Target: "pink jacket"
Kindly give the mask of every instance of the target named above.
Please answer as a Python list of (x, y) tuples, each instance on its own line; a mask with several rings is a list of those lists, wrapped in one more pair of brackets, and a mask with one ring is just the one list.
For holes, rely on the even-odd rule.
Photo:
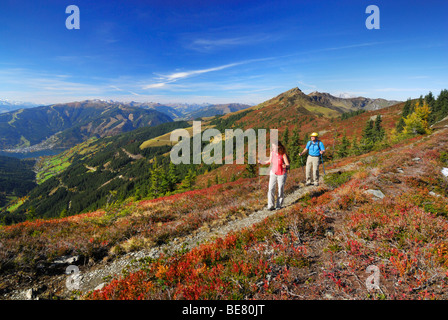
[(272, 172), (276, 175), (284, 175), (286, 172), (286, 168), (283, 168), (284, 163), (283, 156), (284, 155), (281, 155), (276, 152), (272, 152), (271, 155), (271, 172)]

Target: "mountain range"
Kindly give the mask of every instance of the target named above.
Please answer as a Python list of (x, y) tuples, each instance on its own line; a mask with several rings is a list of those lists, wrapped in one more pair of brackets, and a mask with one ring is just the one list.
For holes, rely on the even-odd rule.
[(342, 113), (360, 109), (369, 110), (377, 110), (398, 103), (398, 101), (357, 97), (343, 98), (334, 96), (328, 93), (313, 92), (307, 95), (298, 88), (293, 88), (263, 103), (253, 106), (238, 103), (220, 104), (186, 104), (178, 103), (164, 104), (151, 102), (147, 103), (133, 101), (126, 103), (110, 100), (91, 100), (37, 107), (29, 103), (23, 103), (6, 100), (0, 100), (0, 110), (17, 109), (13, 111), (0, 113), (0, 150), (11, 152), (29, 152), (52, 149), (60, 149), (69, 148), (91, 137), (103, 137), (133, 130), (145, 126), (150, 126), (172, 121), (197, 119), (223, 115), (246, 110), (248, 114), (240, 121), (256, 124), (263, 124), (267, 126), (280, 126), (284, 124), (293, 123), (297, 114), (309, 116), (310, 120), (315, 117), (324, 117), (328, 118), (337, 117)]
[[(69, 148), (91, 137), (102, 137), (115, 135), (119, 133), (126, 132), (145, 126), (151, 126), (167, 122), (192, 119), (220, 115), (244, 109), (251, 106), (236, 103), (215, 105), (209, 104), (175, 104), (167, 105), (156, 103), (144, 103), (136, 102), (124, 103), (110, 100), (106, 101), (99, 99), (45, 106), (21, 108), (0, 114), (0, 149), (9, 152), (32, 152), (50, 149), (62, 149)], [(19, 108), (22, 105), (16, 104)]]
[(180, 120), (192, 120), (198, 118), (205, 117), (209, 117), (217, 115), (221, 115), (245, 109), (250, 107), (250, 105), (237, 103), (219, 104), (211, 104), (207, 103), (197, 104), (175, 103), (171, 103), (165, 104), (150, 102), (151, 103), (143, 103), (131, 101), (129, 105), (143, 108), (152, 109), (165, 113), (172, 117), (175, 121)]
[(84, 101), (64, 104), (58, 104), (17, 110), (12, 112), (0, 114), (0, 149), (7, 151), (13, 150), (30, 151), (58, 148), (67, 148), (75, 145), (93, 136), (100, 137), (110, 136), (122, 132), (130, 131), (140, 127), (160, 124), (173, 121), (171, 117), (159, 111), (128, 106), (117, 103), (113, 103), (98, 101)]
[(39, 105), (34, 103), (29, 102), (17, 101), (6, 99), (0, 99), (0, 114), (2, 113), (9, 112), (15, 110), (17, 110), (23, 108), (29, 108), (36, 107)]
[(337, 107), (341, 108), (346, 111), (352, 111), (357, 109), (372, 110), (377, 110), (399, 103), (400, 101), (382, 99), (380, 98), (374, 99), (362, 97), (351, 97), (345, 94), (343, 94), (338, 97), (332, 95), (328, 93), (321, 93), (316, 91), (309, 94), (308, 95), (312, 100), (324, 106), (333, 107)]

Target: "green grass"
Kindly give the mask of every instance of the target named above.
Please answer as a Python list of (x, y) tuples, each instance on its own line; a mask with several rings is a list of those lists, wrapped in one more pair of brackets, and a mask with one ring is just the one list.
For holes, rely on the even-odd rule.
[(92, 153), (100, 147), (94, 143), (99, 139), (95, 138), (92, 138), (76, 146), (57, 155), (43, 159), (40, 165), (40, 169), (36, 175), (36, 183), (41, 184), (48, 179), (58, 174), (64, 170), (72, 164), (72, 160), (73, 156), (77, 154), (82, 155), (88, 155)]
[(20, 147), (29, 147), (31, 145), (29, 140), (28, 140), (23, 136), (21, 136), (20, 140), (21, 142)]
[(17, 115), (23, 112), (25, 110), (23, 109), (19, 109), (18, 111), (14, 113), (12, 117), (14, 117), (7, 123), (10, 125), (12, 125), (17, 119)]
[(332, 174), (328, 174), (324, 176), (324, 180), (327, 185), (332, 188), (336, 188), (349, 181), (354, 173), (355, 172), (349, 171), (345, 172), (337, 172)]
[[(21, 201), (18, 201), (7, 208), (6, 210), (10, 212), (13, 212), (19, 207), (23, 204), (24, 200), (19, 200)], [(16, 198), (18, 197), (14, 197), (17, 199), (11, 199), (11, 201), (18, 199)]]

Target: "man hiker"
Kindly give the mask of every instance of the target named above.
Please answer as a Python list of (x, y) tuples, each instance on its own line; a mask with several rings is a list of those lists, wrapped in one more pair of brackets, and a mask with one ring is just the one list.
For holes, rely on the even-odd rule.
[(319, 161), (325, 151), (325, 148), (323, 144), (318, 138), (318, 133), (314, 132), (311, 135), (311, 140), (307, 142), (305, 149), (298, 155), (302, 156), (308, 150), (308, 155), (306, 163), (306, 187), (312, 184), (312, 175), (313, 177), (313, 182), (315, 186), (319, 186)]

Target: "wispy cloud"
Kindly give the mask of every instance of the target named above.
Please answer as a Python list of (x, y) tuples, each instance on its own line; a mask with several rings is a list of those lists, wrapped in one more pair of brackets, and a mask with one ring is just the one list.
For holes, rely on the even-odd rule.
[(317, 87), (316, 85), (308, 84), (302, 81), (298, 81), (298, 84), (314, 89), (318, 88)]
[(334, 47), (330, 47), (322, 49), (318, 49), (315, 51), (331, 51), (336, 50), (349, 49), (363, 47), (374, 46), (386, 43), (384, 42), (368, 42), (364, 43), (361, 43), (349, 45)]
[(165, 87), (167, 83), (166, 82), (163, 82), (159, 83), (155, 83), (143, 86), (143, 89), (153, 89)]
[(186, 46), (189, 49), (203, 52), (207, 52), (229, 48), (237, 46), (246, 46), (264, 42), (268, 41), (272, 41), (277, 38), (273, 36), (268, 34), (253, 34), (244, 36), (230, 37), (219, 37), (213, 36), (203, 37), (197, 38), (190, 40)]
[(175, 81), (192, 76), (221, 70), (236, 66), (245, 63), (243, 62), (239, 63), (233, 63), (220, 66), (206, 69), (195, 70), (191, 71), (183, 72), (178, 72), (166, 75), (161, 77), (161, 78), (166, 80), (168, 82)]
[(132, 91), (126, 90), (124, 90), (114, 85), (110, 85), (109, 87), (117, 91), (123, 92), (127, 92), (133, 94), (131, 95), (139, 96), (141, 95)]
[(147, 89), (153, 89), (165, 87), (167, 84), (175, 82), (179, 80), (199, 75), (207, 73), (214, 72), (226, 69), (245, 64), (253, 62), (270, 60), (274, 58), (263, 58), (261, 59), (255, 59), (247, 60), (239, 62), (231, 63), (215, 67), (210, 68), (193, 70), (180, 72), (175, 72), (168, 74), (164, 75), (156, 74), (158, 77), (157, 82), (149, 84), (143, 85), (142, 88), (146, 90)]

